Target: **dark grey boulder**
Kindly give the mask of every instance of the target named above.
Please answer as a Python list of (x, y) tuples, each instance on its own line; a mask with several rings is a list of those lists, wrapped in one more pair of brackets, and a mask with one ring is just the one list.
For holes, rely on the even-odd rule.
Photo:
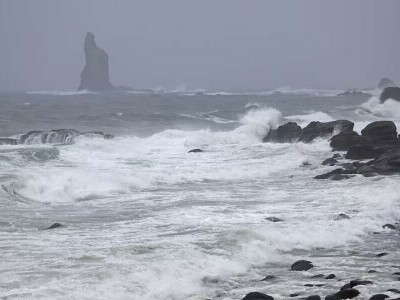
[(277, 217), (266, 217), (265, 219), (272, 222), (283, 222), (283, 219), (281, 219)]
[(330, 280), (328, 279), (332, 279), (336, 278), (336, 275), (335, 274), (330, 274), (324, 278), (326, 279)]
[(395, 230), (396, 228), (396, 226), (392, 224), (386, 224), (382, 226), (385, 230), (387, 228), (388, 229)]
[(325, 299), (326, 300), (330, 300), (347, 299), (351, 299), (357, 297), (360, 293), (358, 290), (351, 288), (347, 289), (345, 289), (338, 292), (334, 294), (326, 296)]
[(380, 257), (387, 256), (389, 253), (382, 252), (384, 253), (380, 253), (376, 255), (374, 256), (376, 257)]
[(258, 292), (250, 292), (241, 300), (273, 300), (275, 299), (271, 296)]
[(381, 147), (370, 144), (368, 145), (357, 145), (351, 146), (346, 154), (346, 159), (351, 159), (355, 160), (364, 159), (371, 159), (375, 158), (389, 149), (388, 147)]
[(49, 230), (58, 228), (63, 227), (63, 225), (59, 223), (55, 223), (53, 224), (49, 227), (46, 229)]
[(347, 151), (352, 145), (356, 143), (355, 139), (354, 138), (359, 136), (358, 132), (352, 131), (345, 131), (333, 136), (330, 141), (330, 146), (336, 151)]
[(349, 131), (353, 131), (354, 123), (347, 120), (337, 120), (339, 121), (325, 122), (321, 122), (315, 121), (310, 123), (302, 130), (300, 135), (298, 139), (301, 142), (307, 143), (311, 143), (314, 139), (319, 138), (327, 138), (331, 136), (335, 133), (339, 133)]
[(350, 283), (351, 287), (353, 287), (361, 285), (368, 285), (373, 284), (373, 282), (368, 280), (354, 280), (350, 281)]
[(200, 153), (205, 151), (201, 149), (193, 149), (187, 152), (190, 153)]
[(385, 77), (381, 79), (378, 85), (378, 86), (379, 89), (383, 89), (389, 87), (396, 87), (397, 85), (390, 79), (386, 77)]
[(307, 300), (321, 300), (321, 297), (318, 295), (310, 295), (312, 296), (307, 296), (309, 297), (303, 299)]
[(389, 296), (384, 294), (376, 294), (369, 298), (369, 300), (383, 300), (387, 298), (389, 298)]
[(109, 81), (109, 57), (107, 53), (102, 49), (98, 47), (95, 41), (95, 34), (88, 32), (85, 39), (84, 48), (86, 63), (84, 68), (81, 74), (81, 83), (77, 90), (86, 90), (98, 92), (99, 91), (108, 91), (116, 89)]
[(305, 260), (300, 260), (291, 265), (290, 271), (306, 271), (314, 267), (312, 263), (312, 262)]
[(289, 122), (285, 124), (278, 127), (277, 129), (269, 131), (266, 137), (263, 138), (263, 142), (287, 143), (292, 143), (296, 141), (300, 135), (302, 129), (301, 128), (297, 123), (293, 122)]
[(382, 103), (389, 99), (394, 99), (392, 100), (400, 101), (400, 88), (398, 87), (388, 87), (384, 89), (380, 96), (380, 100)]
[(396, 141), (398, 136), (397, 131), (396, 125), (391, 121), (377, 121), (369, 124), (360, 132), (364, 136), (371, 137), (376, 144), (376, 142), (383, 143), (384, 143)]
[(338, 160), (337, 160), (334, 158), (329, 158), (325, 160), (321, 163), (322, 165), (335, 166), (337, 163), (338, 165)]
[(336, 175), (343, 174), (341, 173), (345, 170), (341, 168), (339, 168), (334, 170), (333, 170), (324, 174), (318, 175), (313, 178), (316, 179), (329, 179)]

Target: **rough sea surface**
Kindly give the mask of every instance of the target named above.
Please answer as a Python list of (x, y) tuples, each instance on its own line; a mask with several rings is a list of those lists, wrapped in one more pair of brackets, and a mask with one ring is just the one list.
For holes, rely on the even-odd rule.
[[(359, 287), (364, 298), (399, 286), (398, 278), (392, 274), (400, 269), (400, 239), (398, 233), (381, 227), (388, 222), (393, 224), (400, 219), (400, 176), (354, 177), (344, 181), (314, 180), (314, 176), (333, 169), (320, 163), (333, 155), (328, 140), (319, 140), (311, 144), (283, 144), (261, 143), (268, 130), (290, 120), (305, 126), (311, 121), (352, 120), (358, 132), (373, 120), (393, 120), (400, 130), (400, 104), (392, 101), (380, 105), (376, 96), (360, 95), (336, 96), (336, 91), (285, 90), (272, 93), (201, 93), (197, 92), (119, 93), (106, 94), (63, 92), (4, 93), (0, 95), (0, 137), (17, 136), (28, 131), (70, 128), (82, 131), (101, 131), (115, 135), (116, 139), (80, 138), (74, 145), (0, 145), (0, 299), (128, 299), (161, 300), (200, 299), (240, 299), (250, 291), (264, 292), (278, 299), (288, 299), (291, 293), (327, 295), (333, 292), (351, 279), (371, 280), (375, 284)], [(300, 259), (311, 260), (316, 267), (306, 272), (289, 272), (290, 265)], [(335, 280), (309, 279), (319, 273), (337, 275)], [(66, 225), (52, 230), (44, 230), (56, 222)], [(270, 282), (261, 281), (267, 274), (278, 277)], [(339, 213), (346, 213), (351, 219), (336, 220)], [(284, 222), (269, 222), (267, 217), (280, 217)], [(204, 153), (187, 153), (194, 148), (202, 148)], [(325, 283), (324, 287), (307, 287), (303, 285)], [(387, 256), (376, 258), (379, 252), (388, 252)], [(368, 273), (372, 268), (379, 273)]]

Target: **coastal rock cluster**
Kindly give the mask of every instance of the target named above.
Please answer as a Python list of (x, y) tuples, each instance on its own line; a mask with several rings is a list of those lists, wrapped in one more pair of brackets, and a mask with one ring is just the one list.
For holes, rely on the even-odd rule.
[(27, 133), (23, 134), (18, 137), (12, 137), (0, 138), (0, 145), (19, 145), (42, 144), (68, 144), (75, 143), (79, 137), (98, 138), (111, 139), (115, 137), (110, 134), (106, 134), (102, 132), (88, 132), (82, 133), (76, 130), (72, 129), (56, 129), (58, 130), (44, 131), (31, 131)]

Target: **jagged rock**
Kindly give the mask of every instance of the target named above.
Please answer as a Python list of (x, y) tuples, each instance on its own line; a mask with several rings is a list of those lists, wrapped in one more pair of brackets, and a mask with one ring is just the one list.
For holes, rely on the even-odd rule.
[(264, 137), (263, 142), (287, 143), (291, 143), (296, 141), (300, 135), (301, 131), (301, 128), (297, 123), (293, 122), (289, 122), (285, 124), (280, 126), (276, 129), (274, 130), (270, 130), (266, 137)]
[(73, 143), (80, 134), (79, 132), (73, 129), (60, 129), (54, 130), (48, 132), (44, 131), (31, 131), (27, 133), (20, 136), (19, 140), (19, 144), (66, 144)]
[(314, 267), (313, 265), (310, 261), (304, 260), (300, 260), (292, 264), (290, 271), (306, 271)]
[(398, 87), (386, 87), (381, 94), (380, 99), (380, 100), (382, 103), (386, 101), (388, 99), (392, 99), (398, 101), (400, 101), (400, 88)]
[(355, 144), (356, 142), (354, 138), (359, 136), (358, 132), (352, 131), (345, 131), (333, 136), (330, 141), (330, 146), (334, 149), (332, 150), (341, 151), (347, 151), (350, 147), (350, 146)]
[(242, 300), (274, 300), (274, 298), (268, 295), (258, 292), (251, 292), (247, 294)]
[(377, 156), (375, 159), (368, 163), (368, 164), (374, 171), (375, 172), (379, 174), (390, 174), (399, 173), (400, 171), (400, 148), (398, 145), (398, 147), (388, 150)]
[(108, 66), (109, 57), (107, 53), (102, 49), (98, 47), (95, 41), (95, 34), (88, 32), (86, 35), (84, 47), (86, 62), (85, 66), (81, 74), (81, 83), (77, 90), (102, 91), (108, 91), (116, 89), (109, 81), (109, 64)]
[(390, 79), (385, 77), (381, 79), (378, 85), (379, 90), (380, 89), (383, 89), (389, 87), (394, 87), (398, 86)]
[(337, 120), (339, 121), (326, 122), (322, 122), (314, 121), (309, 124), (302, 130), (300, 135), (298, 139), (299, 141), (307, 143), (311, 143), (314, 139), (319, 138), (325, 138), (330, 136), (335, 133), (345, 132), (348, 131), (352, 131), (355, 123), (345, 120)]
[(339, 162), (335, 159), (333, 158), (329, 158), (325, 160), (322, 163), (322, 165), (334, 166)]

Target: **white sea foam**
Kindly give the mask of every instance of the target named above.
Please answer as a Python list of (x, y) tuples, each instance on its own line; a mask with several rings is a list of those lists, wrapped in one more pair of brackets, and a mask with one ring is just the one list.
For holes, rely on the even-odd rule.
[(375, 96), (371, 97), (368, 101), (361, 105), (361, 109), (364, 111), (359, 111), (359, 114), (369, 114), (377, 118), (394, 118), (398, 120), (400, 120), (400, 102), (390, 99), (387, 100), (383, 103), (381, 103), (379, 97)]
[(285, 119), (295, 121), (299, 123), (299, 125), (303, 127), (313, 121), (327, 122), (334, 121), (334, 118), (328, 114), (324, 112), (319, 111), (315, 112), (316, 111), (312, 111), (308, 113), (303, 115), (298, 115), (286, 116)]

